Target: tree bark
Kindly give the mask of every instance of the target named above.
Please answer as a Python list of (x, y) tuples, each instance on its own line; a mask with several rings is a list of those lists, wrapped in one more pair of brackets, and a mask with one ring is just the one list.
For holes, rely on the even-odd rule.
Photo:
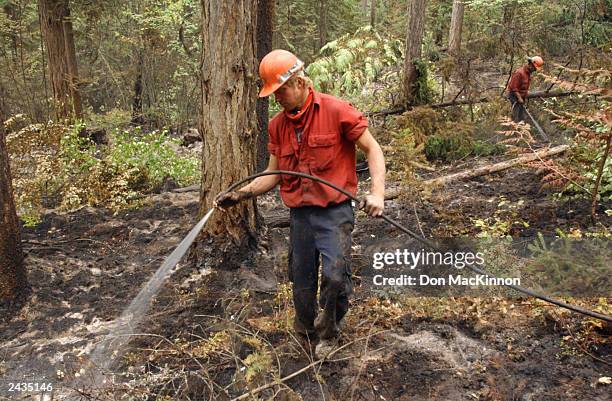
[[(241, 0), (222, 2), (202, 0), (202, 50), (201, 71), (202, 107), (199, 126), (203, 138), (202, 161), (203, 168), (201, 192), (201, 214), (210, 208), (216, 195), (238, 180), (253, 173), (255, 168), (255, 147), (257, 135), (257, 121), (254, 117), (258, 90), (256, 82), (257, 69), (255, 48), (257, 0)], [(215, 237), (227, 234), (239, 248), (256, 239), (256, 208), (254, 199), (240, 203), (224, 213), (215, 213), (206, 227), (205, 235)]]
[(421, 49), (424, 27), (426, 4), (426, 0), (408, 0), (408, 19), (405, 49), (405, 56), (403, 72), (404, 73), (402, 86), (403, 88), (403, 103), (407, 105), (413, 101), (414, 97), (414, 85), (418, 77), (414, 61), (421, 58)]
[(25, 294), (27, 287), (27, 282), (17, 216), (13, 196), (9, 159), (5, 139), (6, 134), (3, 123), (6, 117), (4, 112), (3, 95), (0, 90), (0, 305), (11, 302)]
[(49, 72), (55, 103), (55, 114), (58, 119), (82, 118), (82, 108), (81, 99), (78, 87), (78, 72), (72, 24), (68, 0), (38, 0), (42, 34), (47, 51)]
[(462, 28), (464, 16), (464, 11), (465, 5), (463, 0), (454, 0), (453, 3), (451, 19), (451, 24), (449, 34), (449, 53), (454, 56), (458, 56), (461, 46)]
[[(257, 59), (259, 63), (264, 56), (272, 50), (273, 32), (274, 26), (275, 4), (275, 0), (259, 0), (258, 4), (257, 25)], [(256, 170), (263, 171), (267, 167), (268, 159), (268, 152), (267, 148), (268, 138), (268, 124), (269, 120), (268, 116), (269, 104), (268, 98), (257, 98), (256, 109), (259, 132), (257, 139)]]

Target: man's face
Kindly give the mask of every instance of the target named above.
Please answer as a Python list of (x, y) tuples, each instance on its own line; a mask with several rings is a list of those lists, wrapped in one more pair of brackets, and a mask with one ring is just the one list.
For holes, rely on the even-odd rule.
[(299, 80), (289, 80), (274, 92), (274, 96), (276, 101), (282, 106), (284, 110), (291, 111), (301, 106), (304, 99), (304, 88), (303, 81)]

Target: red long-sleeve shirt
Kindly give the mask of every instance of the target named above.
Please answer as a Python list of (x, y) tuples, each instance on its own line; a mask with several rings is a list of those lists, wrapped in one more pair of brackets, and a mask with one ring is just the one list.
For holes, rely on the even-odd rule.
[(522, 67), (516, 70), (513, 74), (508, 84), (507, 89), (508, 93), (514, 92), (520, 94), (521, 97), (525, 98), (528, 93), (530, 82), (531, 77), (529, 71), (529, 65), (527, 64)]

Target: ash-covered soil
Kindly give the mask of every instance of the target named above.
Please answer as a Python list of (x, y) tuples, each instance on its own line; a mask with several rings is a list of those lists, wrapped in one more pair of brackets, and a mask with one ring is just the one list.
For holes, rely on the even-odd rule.
[[(77, 399), (133, 399), (230, 400), (268, 383), (277, 382), (247, 399), (334, 400), (609, 400), (610, 387), (604, 378), (611, 376), (612, 350), (608, 326), (523, 298), (428, 298), (398, 299), (375, 296), (360, 286), (362, 270), (369, 266), (367, 251), (387, 238), (399, 243), (408, 238), (380, 220), (367, 218), (359, 211), (354, 236), (353, 271), (357, 285), (338, 350), (323, 364), (314, 361), (312, 345), (295, 337), (291, 329), (292, 307), (286, 271), (288, 227), (262, 228), (258, 251), (237, 266), (214, 266), (208, 270), (185, 259), (157, 297), (128, 346), (118, 354), (115, 383), (96, 390), (77, 383), (90, 372), (89, 357), (96, 344), (109, 334), (114, 322), (197, 220), (198, 192), (166, 193), (149, 197), (142, 208), (116, 214), (88, 207), (68, 214), (47, 214), (39, 227), (23, 231), (32, 296), (18, 314), (0, 323), (0, 376), (6, 380), (53, 380), (58, 400), (70, 392)], [(593, 228), (588, 201), (551, 201), (540, 188), (534, 170), (515, 169), (465, 182), (456, 182), (423, 198), (401, 198), (387, 202), (386, 214), (425, 236), (475, 235), (479, 232), (472, 221), (499, 215), (500, 195), (516, 207), (507, 210), (513, 217), (530, 223), (513, 227), (512, 235), (531, 236), (534, 232)], [(275, 193), (257, 200), (263, 215), (277, 218), (285, 212)], [(19, 400), (19, 395), (0, 392), (1, 396)], [(610, 227), (610, 219), (604, 217), (597, 223)], [(303, 373), (278, 381), (310, 365)], [(585, 300), (585, 306), (594, 307), (594, 301)]]

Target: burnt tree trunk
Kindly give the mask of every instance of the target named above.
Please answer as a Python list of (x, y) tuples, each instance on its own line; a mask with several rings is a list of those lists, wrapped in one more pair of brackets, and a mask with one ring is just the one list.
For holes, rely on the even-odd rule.
[[(238, 0), (230, 2), (214, 2), (202, 0), (202, 58), (201, 65), (202, 107), (199, 126), (203, 139), (202, 159), (203, 171), (201, 184), (201, 213), (205, 212), (211, 207), (215, 196), (235, 182), (253, 173), (255, 168), (255, 148), (257, 136), (256, 103), (258, 92), (256, 81), (257, 74), (256, 51), (255, 47), (257, 0)], [(256, 239), (256, 208), (254, 199), (240, 203), (225, 213), (215, 213), (205, 229), (207, 236), (217, 237), (229, 235), (238, 249)]]
[(421, 49), (424, 27), (426, 4), (426, 0), (408, 0), (408, 20), (406, 38), (402, 88), (403, 90), (403, 100), (404, 104), (409, 104), (413, 101), (415, 85), (418, 75), (414, 61), (421, 58)]
[[(259, 0), (257, 11), (257, 59), (259, 63), (264, 56), (272, 50), (274, 12), (275, 0)], [(269, 105), (268, 98), (257, 98), (256, 109), (259, 133), (257, 140), (256, 171), (263, 171), (267, 167), (268, 159), (268, 152), (267, 148), (268, 138), (268, 113)]]
[(459, 53), (461, 45), (462, 29), (463, 22), (464, 16), (464, 11), (465, 5), (463, 0), (454, 0), (453, 3), (451, 19), (451, 24), (449, 32), (449, 51), (451, 55), (457, 56)]
[(6, 132), (3, 123), (5, 118), (2, 95), (0, 91), (0, 305), (10, 303), (26, 293), (27, 285), (23, 254), (21, 245), (20, 234), (13, 196), (9, 159), (5, 139)]
[(78, 87), (78, 72), (72, 24), (68, 0), (38, 0), (42, 36), (47, 50), (49, 74), (55, 102), (55, 114), (58, 119), (70, 119), (74, 117), (78, 119), (82, 117), (82, 110), (81, 99)]

